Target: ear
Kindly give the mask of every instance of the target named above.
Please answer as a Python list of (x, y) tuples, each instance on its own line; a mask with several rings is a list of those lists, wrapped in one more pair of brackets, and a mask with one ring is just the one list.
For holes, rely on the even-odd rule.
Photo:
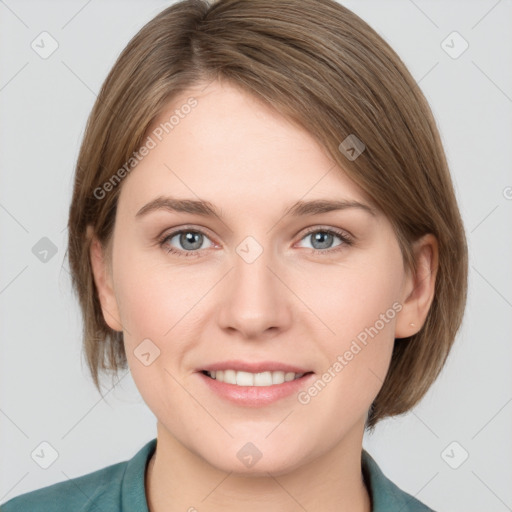
[(423, 326), (435, 294), (435, 285), (438, 263), (438, 243), (436, 237), (431, 234), (427, 234), (414, 243), (413, 250), (417, 268), (415, 275), (412, 270), (408, 270), (404, 285), (401, 299), (402, 309), (397, 317), (395, 329), (395, 338), (402, 338), (409, 337), (417, 333)]
[(114, 291), (112, 273), (107, 261), (107, 257), (104, 249), (94, 233), (93, 227), (90, 224), (87, 228), (87, 237), (91, 240), (90, 247), (90, 259), (95, 283), (98, 293), (104, 319), (108, 326), (113, 330), (123, 332), (117, 300)]

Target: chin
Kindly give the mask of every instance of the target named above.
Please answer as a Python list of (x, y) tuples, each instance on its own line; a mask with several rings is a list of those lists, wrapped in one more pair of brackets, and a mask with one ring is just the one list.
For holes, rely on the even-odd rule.
[(219, 442), (218, 449), (213, 453), (209, 449), (199, 455), (214, 467), (226, 472), (231, 472), (237, 475), (255, 477), (266, 476), (270, 473), (275, 476), (288, 473), (303, 465), (305, 457), (304, 446), (295, 446), (287, 445), (283, 452), (283, 445), (280, 446), (274, 443), (254, 441), (256, 442), (230, 440), (229, 448)]

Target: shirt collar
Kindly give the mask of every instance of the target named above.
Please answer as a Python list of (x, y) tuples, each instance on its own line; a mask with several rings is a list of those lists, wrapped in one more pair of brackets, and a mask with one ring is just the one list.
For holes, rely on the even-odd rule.
[(147, 465), (156, 448), (157, 439), (155, 438), (146, 444), (137, 452), (133, 458), (128, 461), (122, 483), (121, 492), (121, 509), (124, 512), (149, 512), (147, 505), (145, 486), (145, 474)]
[(364, 481), (369, 493), (372, 504), (371, 512), (387, 512), (391, 510), (398, 512), (435, 512), (409, 494), (403, 491), (390, 480), (386, 477), (376, 462), (367, 451), (362, 449), (362, 469)]
[[(372, 505), (371, 512), (378, 512), (399, 511), (424, 512), (433, 511), (408, 494), (404, 492), (386, 477), (376, 462), (367, 451), (362, 449), (362, 471), (365, 484), (370, 495)], [(127, 463), (121, 490), (121, 496), (122, 510), (126, 512), (148, 512), (145, 488), (145, 474), (147, 465), (156, 449), (157, 438), (155, 438), (142, 447)]]

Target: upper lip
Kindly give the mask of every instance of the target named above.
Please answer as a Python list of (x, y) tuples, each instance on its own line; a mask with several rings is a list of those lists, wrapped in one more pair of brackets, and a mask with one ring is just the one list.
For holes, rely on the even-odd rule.
[(299, 374), (312, 372), (310, 370), (297, 366), (283, 363), (276, 361), (271, 361), (249, 362), (238, 360), (228, 360), (207, 365), (199, 369), (198, 371), (214, 371), (231, 369), (237, 371), (244, 371), (252, 373), (260, 373), (266, 371), (276, 371), (291, 372)]

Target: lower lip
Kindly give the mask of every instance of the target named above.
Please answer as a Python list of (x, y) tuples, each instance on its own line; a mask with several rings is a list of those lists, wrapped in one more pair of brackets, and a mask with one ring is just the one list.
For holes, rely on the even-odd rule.
[(310, 380), (314, 375), (313, 373), (305, 375), (297, 379), (279, 384), (268, 386), (240, 386), (221, 382), (198, 371), (200, 377), (210, 389), (220, 396), (238, 405), (252, 407), (256, 407), (268, 405), (288, 396), (298, 393)]

